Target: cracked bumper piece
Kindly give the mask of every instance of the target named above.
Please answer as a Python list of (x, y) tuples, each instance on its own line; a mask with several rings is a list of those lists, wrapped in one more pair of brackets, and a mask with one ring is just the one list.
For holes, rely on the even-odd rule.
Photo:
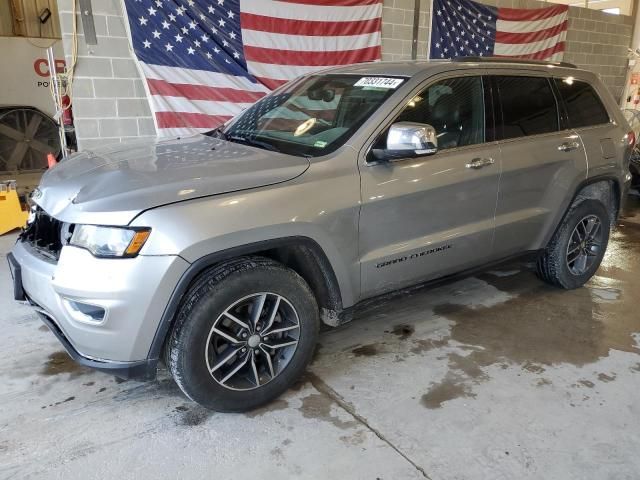
[(13, 273), (16, 299), (23, 293), (74, 360), (81, 364), (125, 378), (153, 376), (158, 358), (149, 358), (149, 351), (159, 323), (170, 296), (189, 263), (177, 256), (142, 256), (125, 259), (112, 259), (96, 258), (84, 249), (68, 246), (63, 248), (57, 263), (42, 257), (28, 244), (18, 241), (8, 259)]

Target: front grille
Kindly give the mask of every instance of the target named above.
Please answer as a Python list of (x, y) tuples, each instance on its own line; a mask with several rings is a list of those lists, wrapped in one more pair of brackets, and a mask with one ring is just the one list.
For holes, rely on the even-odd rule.
[(32, 246), (35, 250), (44, 256), (57, 262), (63, 245), (63, 230), (68, 230), (68, 225), (52, 217), (39, 207), (37, 207), (32, 213), (34, 219), (27, 226), (20, 236), (21, 241), (25, 242)]

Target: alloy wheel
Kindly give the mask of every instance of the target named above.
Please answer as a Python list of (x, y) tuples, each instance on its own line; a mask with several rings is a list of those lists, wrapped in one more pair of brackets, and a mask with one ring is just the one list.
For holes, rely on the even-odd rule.
[(268, 292), (261, 292), (241, 298), (228, 307), (214, 322), (208, 336), (205, 352), (206, 365), (213, 379), (222, 386), (231, 390), (251, 390), (262, 386), (274, 379), (285, 369), (296, 351), (300, 337), (300, 326), (298, 314), (290, 302), (280, 295)]
[(578, 222), (572, 233), (567, 247), (566, 262), (570, 272), (574, 275), (579, 276), (585, 274), (592, 266), (596, 260), (601, 250), (603, 241), (602, 223), (596, 215), (588, 215)]

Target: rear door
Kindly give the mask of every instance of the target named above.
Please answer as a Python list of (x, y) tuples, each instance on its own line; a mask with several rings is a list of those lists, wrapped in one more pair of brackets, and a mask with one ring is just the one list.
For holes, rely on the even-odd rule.
[(504, 257), (540, 248), (546, 233), (555, 221), (557, 212), (575, 187), (576, 177), (586, 177), (586, 163), (585, 152), (580, 137), (566, 126), (550, 78), (532, 73), (517, 75), (492, 75), (492, 84), (498, 100), (496, 133), (502, 157), (502, 170), (496, 215), (496, 230), (494, 248), (497, 256)]

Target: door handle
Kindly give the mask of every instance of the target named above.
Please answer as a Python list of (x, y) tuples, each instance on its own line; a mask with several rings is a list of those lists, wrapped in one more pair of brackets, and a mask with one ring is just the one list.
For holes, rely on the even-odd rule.
[(565, 152), (569, 152), (577, 149), (580, 148), (580, 143), (576, 141), (571, 141), (573, 142), (565, 142), (560, 145), (557, 147), (559, 151)]
[(492, 158), (476, 158), (472, 160), (470, 161), (472, 162), (465, 164), (466, 168), (473, 169), (478, 169), (491, 165), (495, 163), (495, 160)]

